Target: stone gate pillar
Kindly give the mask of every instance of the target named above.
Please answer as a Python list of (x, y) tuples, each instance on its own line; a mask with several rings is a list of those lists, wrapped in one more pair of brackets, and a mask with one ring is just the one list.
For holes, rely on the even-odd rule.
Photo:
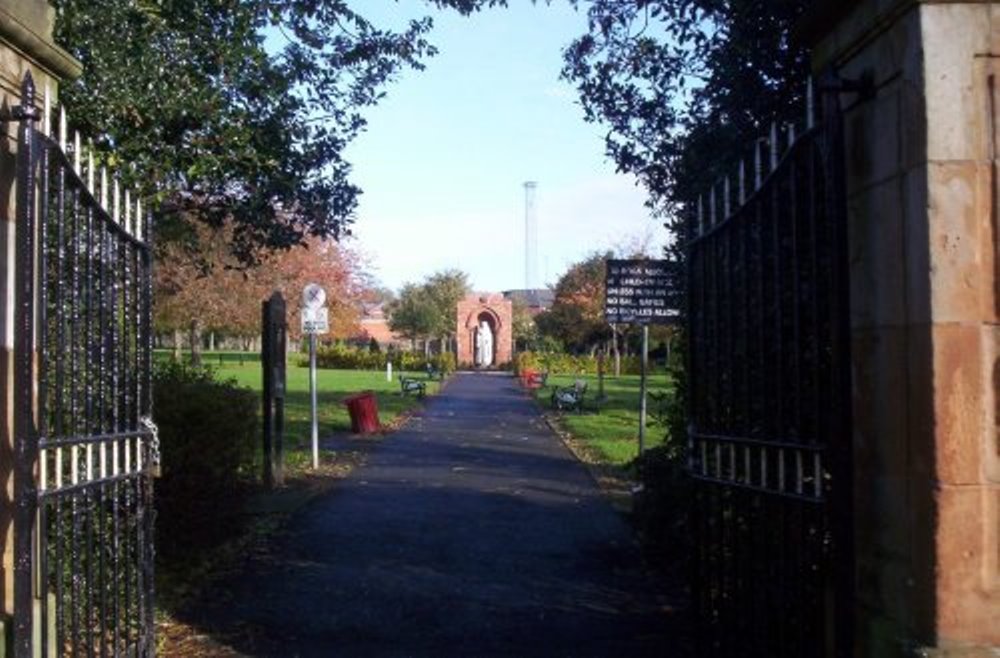
[(985, 655), (989, 646), (1000, 645), (1000, 453), (1000, 306), (997, 157), (1000, 150), (1000, 3), (968, 0), (841, 0), (818, 3), (804, 22), (801, 34), (813, 47), (816, 72), (834, 66), (845, 79), (869, 78), (875, 87), (872, 99), (844, 93), (851, 283), (857, 574), (857, 654), (865, 656), (933, 655), (962, 656)]
[[(12, 612), (13, 598), (11, 498), (13, 491), (12, 475), (13, 375), (12, 367), (15, 242), (15, 168), (18, 122), (0, 122), (0, 413), (0, 545), (3, 555), (0, 594), (0, 633), (10, 627), (2, 621)], [(40, 105), (47, 84), (51, 90), (54, 102), (59, 79), (74, 79), (81, 71), (80, 63), (52, 42), (52, 32), (55, 16), (46, 0), (0, 0), (0, 107), (5, 111), (20, 104), (20, 88), (24, 75), (30, 71), (35, 81)], [(9, 633), (4, 632), (2, 642), (9, 641)], [(0, 643), (0, 655), (5, 646)]]

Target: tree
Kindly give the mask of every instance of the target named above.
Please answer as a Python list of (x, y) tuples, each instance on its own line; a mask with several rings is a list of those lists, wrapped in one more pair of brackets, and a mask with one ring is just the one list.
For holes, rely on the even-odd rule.
[(400, 334), (414, 342), (418, 340), (426, 340), (432, 336), (438, 325), (437, 310), (425, 287), (414, 283), (407, 283), (400, 290), (397, 298), (388, 307), (390, 329)]
[(435, 338), (441, 340), (441, 350), (445, 352), (445, 346), (455, 331), (455, 316), (457, 304), (470, 290), (467, 274), (458, 270), (452, 269), (440, 271), (429, 276), (420, 284), (407, 283), (400, 291), (398, 298), (388, 305), (390, 318), (389, 325), (392, 330), (400, 333), (411, 340), (425, 340), (425, 351), (429, 350), (428, 340)]
[(456, 269), (450, 269), (435, 273), (426, 280), (425, 285), (429, 297), (435, 309), (436, 320), (433, 333), (441, 342), (441, 351), (447, 351), (446, 346), (454, 335), (457, 303), (468, 294), (471, 289), (467, 274)]
[(269, 255), (252, 268), (237, 267), (227, 247), (228, 231), (203, 228), (198, 239), (200, 251), (193, 257), (178, 245), (170, 245), (157, 265), (154, 290), (155, 300), (155, 321), (157, 332), (173, 331), (177, 348), (180, 332), (188, 330), (193, 362), (199, 362), (202, 331), (209, 330), (244, 337), (258, 336), (260, 331), (260, 302), (277, 289), (288, 299), (289, 316), (289, 332), (293, 338), (299, 337), (297, 314), (300, 310), (300, 292), (308, 282), (319, 283), (327, 291), (331, 336), (346, 337), (356, 329), (358, 302), (367, 284), (362, 264), (356, 255), (345, 247), (329, 241), (312, 238), (303, 245)]
[[(350, 181), (351, 166), (344, 158), (345, 149), (365, 126), (363, 111), (384, 96), (386, 85), (406, 69), (420, 69), (435, 50), (426, 38), (432, 26), (431, 18), (416, 19), (398, 31), (379, 28), (343, 0), (51, 0), (57, 12), (55, 39), (84, 64), (82, 77), (60, 88), (60, 98), (83, 135), (92, 139), (100, 161), (120, 172), (123, 179), (153, 204), (159, 241), (193, 242), (200, 235), (191, 224), (205, 224), (218, 228), (228, 221), (233, 227), (232, 251), (243, 264), (256, 262), (260, 251), (300, 244), (309, 236), (331, 238), (348, 233), (360, 190)], [(503, 0), (431, 0), (434, 5), (467, 14), (486, 6), (504, 6)]]
[(539, 343), (540, 333), (533, 316), (527, 304), (518, 297), (512, 300), (512, 335), (515, 349), (534, 351)]
[(613, 254), (595, 252), (585, 259), (571, 266), (559, 279), (555, 287), (555, 298), (550, 309), (538, 315), (535, 320), (540, 333), (558, 339), (569, 348), (580, 351), (592, 350), (598, 343), (606, 339), (609, 332), (604, 317), (605, 283), (605, 262)]
[(766, 134), (768, 123), (802, 116), (802, 95), (808, 70), (807, 52), (789, 36), (808, 3), (804, 0), (727, 0), (591, 0), (588, 12), (589, 31), (566, 49), (563, 76), (577, 86), (587, 120), (607, 125), (606, 149), (621, 171), (637, 175), (651, 193), (651, 205), (670, 219), (670, 226), (683, 237), (685, 227), (679, 222), (677, 212), (707, 190), (721, 175), (734, 173), (738, 157), (748, 156), (751, 143)]

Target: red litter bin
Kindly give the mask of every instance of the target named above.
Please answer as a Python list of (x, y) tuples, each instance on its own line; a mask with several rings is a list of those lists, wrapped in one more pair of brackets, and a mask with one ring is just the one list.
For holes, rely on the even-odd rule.
[(348, 410), (351, 420), (352, 432), (364, 434), (377, 432), (381, 426), (378, 418), (377, 401), (374, 391), (365, 391), (347, 397), (343, 401)]

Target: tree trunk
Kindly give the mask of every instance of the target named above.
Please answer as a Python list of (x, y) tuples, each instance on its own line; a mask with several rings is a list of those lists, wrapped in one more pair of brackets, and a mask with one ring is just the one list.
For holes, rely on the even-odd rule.
[(216, 339), (215, 332), (211, 331), (209, 334), (208, 350), (214, 352), (216, 349)]
[(175, 328), (173, 332), (173, 362), (180, 362), (181, 358), (182, 332), (180, 328)]
[(200, 320), (196, 319), (191, 321), (189, 337), (190, 339), (191, 363), (193, 367), (202, 367), (202, 325)]

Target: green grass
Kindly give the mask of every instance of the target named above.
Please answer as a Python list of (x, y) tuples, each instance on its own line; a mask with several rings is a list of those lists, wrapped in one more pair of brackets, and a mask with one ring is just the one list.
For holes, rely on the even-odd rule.
[[(319, 433), (321, 438), (333, 432), (350, 432), (350, 419), (342, 400), (350, 394), (372, 389), (376, 394), (381, 424), (390, 424), (405, 412), (417, 406), (418, 401), (413, 395), (401, 396), (398, 375), (403, 374), (426, 380), (424, 373), (394, 373), (392, 382), (386, 382), (385, 372), (317, 369), (317, 398)], [(286, 374), (285, 433), (286, 463), (294, 468), (298, 461), (309, 459), (311, 429), (310, 422), (309, 369), (289, 363)], [(239, 385), (258, 391), (262, 390), (262, 373), (259, 364), (228, 364), (212, 367), (219, 380), (233, 379)], [(437, 393), (440, 386), (439, 382), (427, 381), (427, 394)]]
[[(587, 382), (587, 391), (583, 413), (565, 412), (560, 421), (564, 429), (580, 441), (602, 461), (624, 467), (638, 455), (640, 392), (640, 378), (636, 375), (623, 375), (617, 378), (606, 376), (604, 386), (605, 397), (597, 412), (598, 380), (597, 375), (554, 375), (549, 377), (547, 386), (534, 392), (536, 398), (546, 409), (551, 408), (550, 399), (554, 386), (571, 386), (578, 378)], [(657, 417), (658, 406), (656, 401), (651, 395), (647, 400), (647, 426), (645, 448), (650, 448), (662, 444), (667, 429)], [(672, 391), (672, 383), (668, 375), (661, 372), (649, 376), (647, 380), (649, 393), (663, 393)]]

